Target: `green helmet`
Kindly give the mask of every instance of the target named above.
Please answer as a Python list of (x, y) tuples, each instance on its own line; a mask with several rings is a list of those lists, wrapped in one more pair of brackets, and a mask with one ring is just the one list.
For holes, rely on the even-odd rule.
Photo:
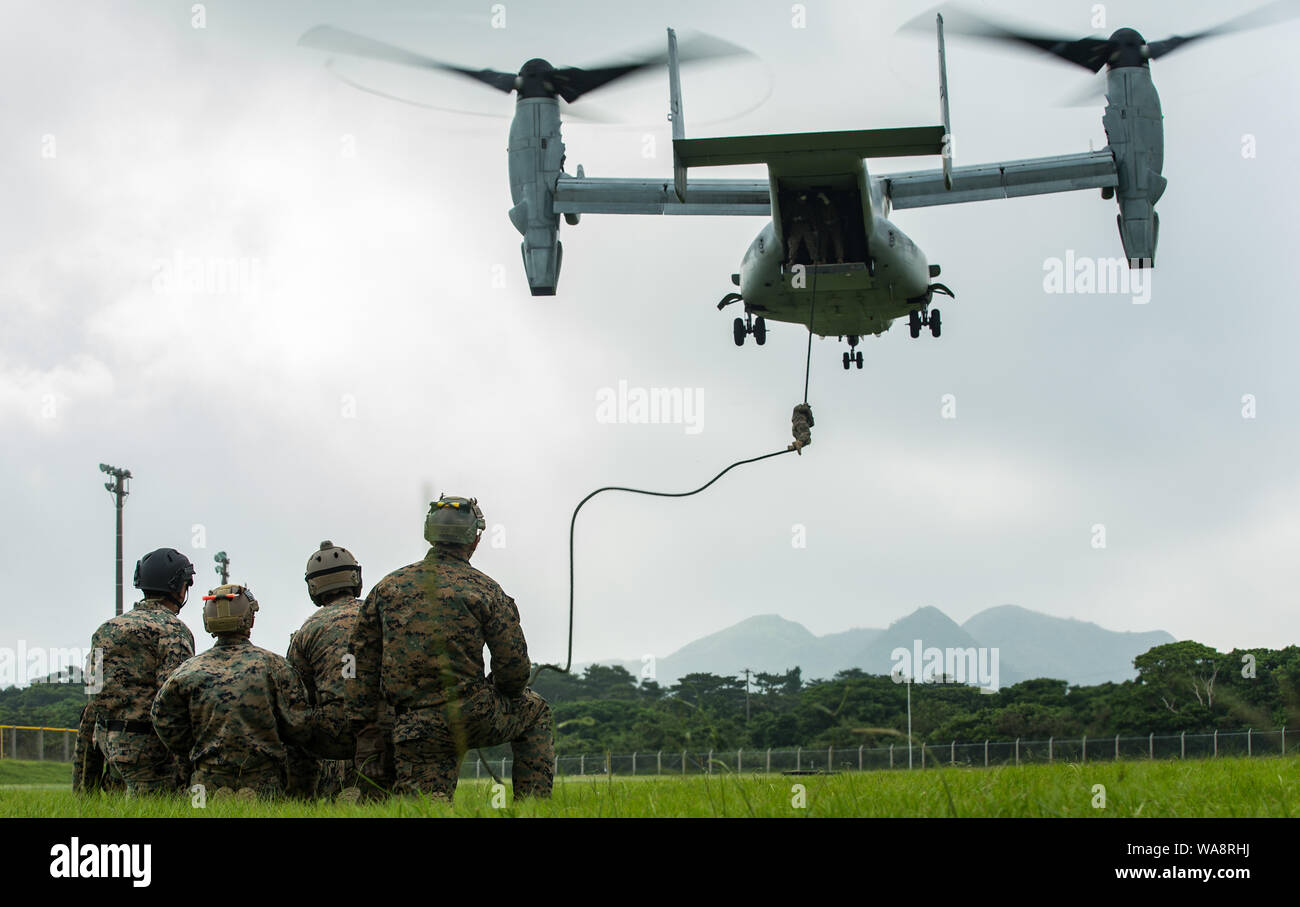
[(310, 556), (306, 569), (305, 578), (312, 601), (319, 605), (329, 594), (343, 590), (350, 591), (354, 597), (359, 595), (362, 587), (361, 566), (347, 549), (326, 540), (321, 542), (319, 549)]
[(485, 522), (476, 498), (449, 497), (443, 494), (438, 501), (432, 502), (425, 523), (425, 538), (431, 543), (471, 544), (476, 540), (476, 532), (485, 528)]
[(204, 597), (204, 630), (214, 635), (243, 632), (252, 629), (255, 612), (259, 610), (259, 605), (249, 589), (245, 586), (234, 584), (228, 584), (217, 587)]

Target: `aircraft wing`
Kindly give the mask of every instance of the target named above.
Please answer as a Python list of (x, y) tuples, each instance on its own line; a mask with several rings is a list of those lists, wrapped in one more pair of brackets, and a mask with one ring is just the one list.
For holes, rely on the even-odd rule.
[(1116, 166), (1110, 149), (1083, 153), (952, 168), (952, 190), (945, 189), (943, 170), (903, 172), (876, 177), (894, 209), (902, 209), (1063, 192), (1086, 189), (1115, 187), (1118, 182)]
[(748, 179), (690, 179), (686, 202), (680, 201), (675, 193), (673, 177), (664, 179), (573, 177), (561, 174), (556, 183), (553, 211), (557, 214), (677, 214), (747, 216), (771, 216), (770, 187), (768, 180)]

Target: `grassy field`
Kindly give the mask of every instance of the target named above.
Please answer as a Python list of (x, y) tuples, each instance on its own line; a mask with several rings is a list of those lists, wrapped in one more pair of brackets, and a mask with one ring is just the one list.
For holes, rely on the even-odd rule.
[[(332, 803), (209, 801), (205, 808), (194, 808), (187, 796), (127, 799), (119, 795), (74, 796), (69, 789), (67, 764), (0, 762), (0, 817), (503, 817), (1108, 817), (1300, 817), (1300, 758), (1287, 756), (1176, 762), (1065, 763), (984, 769), (955, 768), (788, 777), (758, 774), (669, 777), (559, 779), (551, 802), (514, 802), (490, 782), (462, 781), (454, 806), (407, 797), (358, 806)], [(1095, 808), (1095, 784), (1105, 786), (1105, 808)]]

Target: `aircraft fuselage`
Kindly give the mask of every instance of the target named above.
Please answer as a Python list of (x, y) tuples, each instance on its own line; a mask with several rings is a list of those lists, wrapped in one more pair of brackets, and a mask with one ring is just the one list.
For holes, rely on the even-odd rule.
[(802, 325), (819, 335), (856, 337), (884, 333), (894, 319), (925, 308), (930, 301), (931, 268), (918, 245), (886, 217), (890, 209), (879, 182), (871, 178), (865, 161), (826, 156), (811, 166), (805, 161), (769, 168), (773, 218), (753, 241), (742, 259), (739, 275), (740, 294), (747, 312), (765, 319)]

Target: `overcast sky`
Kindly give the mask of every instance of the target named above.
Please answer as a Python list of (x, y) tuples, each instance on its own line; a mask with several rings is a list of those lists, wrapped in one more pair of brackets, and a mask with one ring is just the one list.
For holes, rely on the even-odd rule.
[[(262, 603), (253, 640), (278, 652), (312, 608), (301, 576), (321, 538), (348, 546), (364, 565), (366, 585), (423, 555), (422, 516), (439, 491), (478, 496), (491, 529), (474, 561), (517, 599), (535, 660), (565, 656), (568, 521), (578, 499), (605, 483), (685, 491), (733, 461), (786, 446), (791, 406), (801, 399), (806, 333), (773, 322), (766, 347), (732, 345), (731, 317), (714, 309), (762, 218), (589, 217), (563, 230), (564, 265), (557, 297), (530, 298), (512, 225), (505, 148), (512, 99), (468, 83), (340, 58), (337, 72), (387, 91), (502, 114), (498, 120), (434, 112), (356, 91), (325, 69), (327, 55), (295, 45), (305, 29), (327, 22), (467, 66), (514, 70), (531, 56), (583, 66), (661, 44), (665, 25), (713, 33), (750, 49), (762, 60), (689, 69), (683, 75), (687, 134), (716, 135), (934, 124), (938, 109), (933, 39), (895, 32), (930, 3), (808, 3), (806, 28), (792, 28), (791, 3), (505, 4), (506, 28), (491, 28), (491, 3), (307, 3), (211, 2), (198, 29), (187, 4), (9, 2), (0, 50), (4, 87), (0, 128), (0, 431), (0, 544), (6, 581), (0, 646), (82, 646), (113, 609), (113, 507), (97, 463), (129, 467), (136, 476), (126, 508), (126, 583), (143, 552), (172, 545), (196, 561), (200, 581), (183, 617), (206, 649), (198, 592), (216, 583), (212, 555), (223, 548)], [(1118, 630), (1163, 629), (1219, 647), (1292, 645), (1300, 634), (1294, 589), (1300, 584), (1300, 416), (1291, 265), (1297, 248), (1295, 158), (1298, 23), (1205, 42), (1151, 66), (1165, 112), (1167, 190), (1150, 303), (1136, 306), (1126, 294), (1046, 294), (1043, 268), (1052, 258), (1121, 256), (1114, 204), (1091, 192), (898, 212), (896, 218), (958, 295), (943, 305), (943, 337), (910, 340), (904, 323), (864, 343), (865, 369), (843, 372), (836, 338), (814, 341), (810, 399), (817, 418), (811, 450), (736, 470), (702, 496), (677, 501), (608, 494), (586, 506), (578, 524), (576, 660), (657, 656), (752, 615), (778, 613), (818, 633), (885, 625), (927, 604), (959, 620), (1005, 602)], [(1088, 75), (1044, 56), (949, 38), (948, 62), (957, 165), (1102, 148), (1101, 107), (1057, 107)], [(598, 177), (670, 174), (666, 76), (659, 72), (590, 99), (632, 125), (567, 124), (568, 166)], [(1004, 18), (1079, 37), (1134, 25), (1151, 40), (1212, 25), (1232, 13), (1221, 3), (1105, 3), (1103, 27), (1092, 2), (999, 2), (986, 7)], [(598, 395), (627, 386), (702, 389), (701, 428), (598, 422)], [(176, 268), (239, 263), (236, 283), (187, 287)], [(764, 106), (734, 121), (694, 127), (771, 94)], [(881, 170), (938, 166), (921, 159), (882, 164)]]

